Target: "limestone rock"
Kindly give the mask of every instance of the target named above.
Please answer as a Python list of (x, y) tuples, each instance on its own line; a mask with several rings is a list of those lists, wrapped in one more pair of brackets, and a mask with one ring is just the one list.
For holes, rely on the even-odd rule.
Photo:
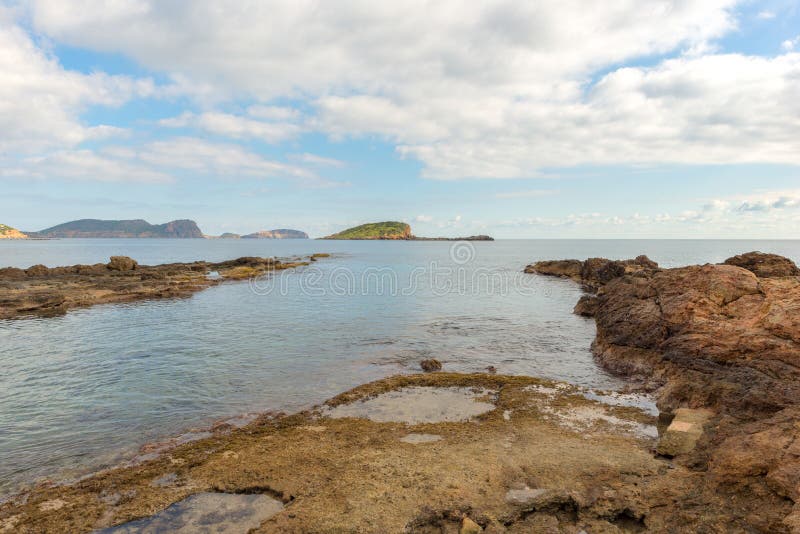
[(138, 265), (136, 261), (129, 257), (125, 256), (112, 256), (108, 265), (108, 269), (116, 271), (130, 271), (135, 270)]
[(479, 534), (483, 532), (483, 528), (468, 517), (464, 517), (462, 523), (460, 534)]
[(735, 256), (727, 259), (724, 263), (728, 265), (732, 265), (744, 268), (752, 272), (761, 278), (769, 278), (793, 276), (800, 276), (800, 270), (792, 260), (775, 254), (769, 254), (758, 252), (751, 252), (744, 254)]
[(441, 371), (442, 367), (441, 362), (435, 359), (427, 359), (420, 362), (421, 369), (426, 372), (430, 372)]
[(660, 455), (672, 457), (691, 452), (694, 448), (703, 431), (703, 426), (713, 414), (710, 410), (681, 408), (675, 411), (675, 417), (659, 441), (657, 451)]

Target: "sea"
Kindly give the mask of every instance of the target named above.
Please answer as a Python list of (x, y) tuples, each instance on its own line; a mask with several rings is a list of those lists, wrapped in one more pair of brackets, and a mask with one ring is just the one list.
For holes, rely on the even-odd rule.
[(437, 358), (448, 372), (482, 372), (491, 366), (499, 373), (529, 375), (565, 381), (596, 390), (620, 390), (626, 383), (602, 370), (594, 361), (589, 347), (595, 335), (594, 321), (571, 313), (582, 289), (572, 281), (523, 274), (524, 267), (536, 260), (599, 257), (622, 259), (645, 254), (664, 267), (720, 262), (733, 255), (754, 250), (782, 254), (800, 263), (800, 241), (690, 240), (503, 240), (488, 242), (147, 239), (64, 239), (41, 241), (0, 241), (0, 267), (55, 266), (107, 262), (111, 255), (128, 255), (144, 265), (198, 260), (219, 261), (244, 256), (294, 258), (320, 252), (332, 255), (299, 269), (244, 282), (223, 283), (186, 298), (106, 305), (70, 311), (61, 317), (0, 320), (0, 500), (38, 483), (65, 481), (136, 458), (143, 445), (206, 429), (216, 421), (269, 411), (290, 412), (310, 407), (357, 385), (391, 375), (418, 372), (421, 359)]

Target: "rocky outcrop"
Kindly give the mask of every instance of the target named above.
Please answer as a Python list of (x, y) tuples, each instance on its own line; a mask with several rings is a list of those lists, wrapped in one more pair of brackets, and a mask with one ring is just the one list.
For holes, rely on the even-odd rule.
[(787, 258), (774, 254), (767, 254), (759, 252), (752, 252), (735, 256), (726, 260), (725, 264), (741, 267), (750, 271), (760, 278), (775, 278), (791, 276), (800, 276), (800, 271), (794, 262)]
[(131, 271), (135, 270), (138, 264), (136, 261), (129, 257), (125, 256), (112, 256), (108, 265), (108, 269), (114, 271)]
[(241, 236), (244, 239), (307, 239), (310, 237), (306, 233), (298, 230), (286, 229), (274, 229), (276, 230), (261, 231)]
[(590, 258), (584, 261), (571, 259), (563, 260), (552, 260), (542, 261), (526, 266), (524, 272), (530, 274), (539, 274), (567, 278), (580, 282), (589, 288), (595, 289), (609, 282), (626, 274), (657, 270), (659, 265), (646, 256), (642, 255), (634, 259), (624, 260), (611, 260), (603, 258)]
[[(296, 260), (285, 262), (271, 258), (245, 257), (217, 263), (199, 262), (144, 266), (126, 256), (113, 256), (107, 264), (81, 265), (49, 268), (43, 265), (35, 265), (25, 270), (11, 267), (0, 269), (0, 319), (6, 319), (33, 316), (48, 316), (62, 314), (71, 308), (84, 307), (105, 303), (124, 302), (149, 299), (187, 296), (226, 280), (244, 280), (272, 272), (307, 265), (308, 261)], [(209, 276), (213, 272), (219, 276)]]
[(191, 220), (177, 220), (158, 225), (153, 225), (143, 220), (107, 220), (83, 219), (62, 224), (31, 234), (32, 237), (45, 238), (204, 238), (203, 234), (195, 222)]
[[(668, 432), (664, 450), (702, 474), (703, 491), (718, 491), (753, 503), (761, 512), (746, 520), (753, 531), (787, 531), (791, 520), (786, 507), (776, 505), (783, 499), (800, 501), (800, 280), (790, 259), (752, 252), (726, 260), (724, 265), (705, 265), (659, 270), (641, 259), (634, 264), (641, 268), (632, 270), (626, 262), (624, 275), (616, 265), (590, 260), (584, 262), (579, 281), (593, 285), (597, 295), (582, 298), (575, 311), (596, 317), (597, 336), (593, 349), (599, 362), (611, 371), (637, 379), (641, 387), (655, 391), (662, 414), (681, 414), (686, 408), (710, 413), (702, 438), (698, 433), (703, 424), (694, 422), (690, 433), (680, 434), (680, 427)], [(541, 271), (569, 272), (575, 279), (575, 263), (542, 264)], [(685, 448), (685, 439), (692, 441), (692, 447)]]

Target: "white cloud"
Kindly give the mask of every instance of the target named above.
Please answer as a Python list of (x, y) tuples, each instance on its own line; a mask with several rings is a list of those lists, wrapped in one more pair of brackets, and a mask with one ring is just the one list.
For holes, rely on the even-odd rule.
[[(800, 53), (766, 57), (714, 53), (717, 39), (736, 28), (736, 0), (709, 0), (702, 2), (654, 0), (589, 3), (577, 0), (553, 0), (530, 3), (501, 0), (478, 2), (417, 0), (365, 4), (361, 1), (230, 4), (223, 10), (212, 0), (196, 0), (188, 10), (153, 0), (86, 0), (66, 6), (62, 0), (31, 0), (28, 5), (33, 28), (63, 43), (127, 55), (148, 68), (167, 73), (175, 83), (163, 92), (187, 91), (202, 100), (243, 97), (261, 102), (240, 115), (212, 111), (175, 117), (164, 124), (195, 128), (236, 139), (259, 138), (273, 143), (291, 138), (308, 127), (338, 138), (376, 135), (395, 143), (399, 155), (422, 161), (424, 177), (440, 179), (537, 177), (547, 168), (588, 164), (733, 163), (762, 162), (800, 164), (800, 103), (795, 90), (800, 74)], [(618, 67), (631, 59), (668, 55), (671, 59), (643, 67)], [(302, 101), (305, 116), (288, 107), (268, 105), (275, 101)], [(88, 134), (78, 125), (72, 137), (81, 140)], [(594, 75), (611, 69), (597, 81)]]
[(189, 127), (236, 139), (246, 139), (251, 138), (260, 139), (270, 143), (277, 143), (297, 136), (302, 129), (299, 125), (286, 122), (266, 122), (238, 115), (216, 112), (205, 112), (197, 115), (191, 112), (186, 112), (178, 116), (159, 121), (159, 125), (175, 128), (184, 128)]
[(32, 154), (42, 150), (72, 147), (84, 141), (120, 134), (121, 129), (103, 125), (87, 126), (80, 119), (80, 114), (91, 105), (117, 106), (132, 98), (152, 95), (156, 90), (152, 81), (122, 76), (111, 76), (101, 72), (86, 74), (65, 70), (55, 57), (39, 48), (26, 32), (12, 22), (11, 13), (0, 7), (0, 101), (0, 153)]
[(289, 159), (301, 162), (309, 165), (323, 167), (329, 167), (340, 168), (348, 166), (346, 162), (335, 158), (324, 157), (309, 153), (303, 153), (299, 154), (293, 154), (289, 155)]
[(800, 35), (792, 39), (789, 39), (782, 42), (781, 46), (785, 51), (790, 52), (794, 50), (800, 43)]
[(417, 215), (414, 219), (415, 222), (425, 223), (429, 223), (433, 221), (435, 219), (431, 216), (427, 215), (424, 215), (420, 214), (422, 215)]
[(74, 150), (70, 151), (57, 151), (44, 156), (29, 157), (13, 164), (7, 164), (0, 171), (1, 177), (29, 180), (47, 180), (56, 179), (74, 181), (124, 182), (164, 183), (173, 181), (172, 177), (167, 173), (142, 165), (125, 161), (87, 150)]
[(760, 20), (770, 20), (775, 18), (776, 14), (772, 11), (766, 10), (764, 10), (757, 13), (756, 18)]

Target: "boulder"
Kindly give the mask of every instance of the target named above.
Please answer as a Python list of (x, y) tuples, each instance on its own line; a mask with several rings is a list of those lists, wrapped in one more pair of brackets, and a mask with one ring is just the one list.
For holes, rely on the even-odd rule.
[(12, 267), (8, 267), (0, 269), (0, 279), (7, 280), (21, 280), (26, 278), (27, 276), (25, 271), (21, 269)]
[(118, 271), (131, 271), (136, 269), (138, 264), (136, 261), (129, 257), (125, 256), (112, 256), (107, 266), (109, 270)]
[(792, 260), (775, 254), (769, 254), (755, 251), (729, 258), (723, 262), (727, 265), (734, 265), (748, 270), (752, 272), (757, 276), (761, 278), (770, 278), (796, 276), (800, 276), (800, 270)]
[(44, 265), (38, 264), (31, 267), (26, 270), (26, 274), (30, 277), (43, 277), (49, 275), (50, 269)]
[(703, 434), (703, 427), (714, 413), (704, 409), (695, 409), (681, 408), (676, 410), (674, 418), (658, 442), (657, 451), (661, 456), (673, 457), (691, 452), (695, 447), (698, 440)]
[(460, 534), (479, 534), (483, 532), (483, 528), (468, 517), (464, 517), (461, 524)]
[(420, 365), (423, 371), (428, 372), (432, 372), (439, 371), (443, 368), (441, 362), (435, 359), (428, 359), (420, 361)]

